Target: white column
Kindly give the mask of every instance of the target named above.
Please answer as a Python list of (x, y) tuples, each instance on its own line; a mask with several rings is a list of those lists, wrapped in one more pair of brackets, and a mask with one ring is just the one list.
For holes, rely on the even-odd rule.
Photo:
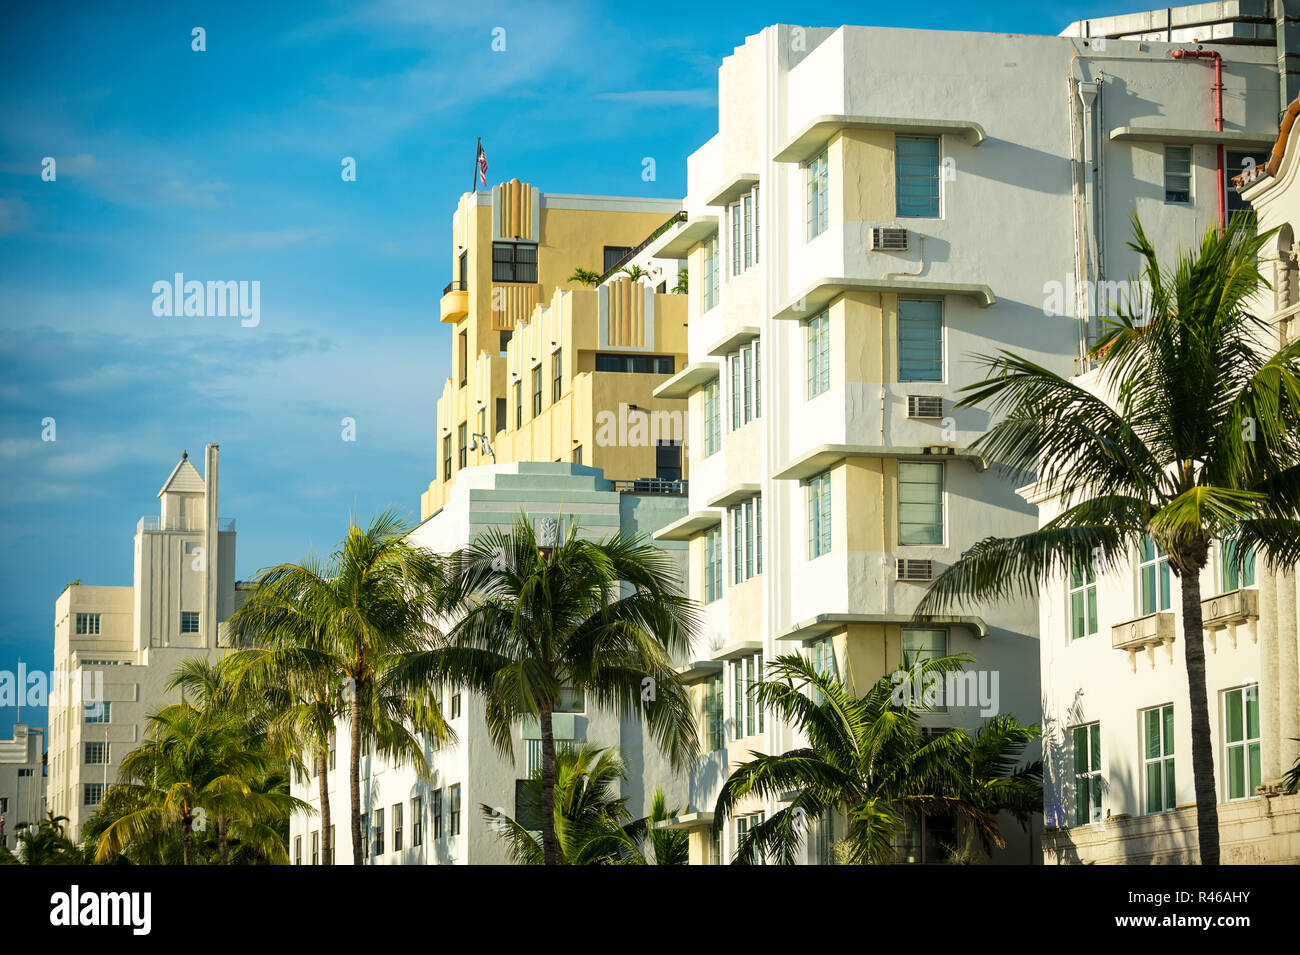
[(1260, 559), (1259, 566), (1259, 610), (1258, 631), (1259, 663), (1258, 686), (1261, 729), (1261, 776), (1264, 781), (1272, 781), (1280, 776), (1280, 755), (1277, 742), (1280, 734), (1278, 672), (1278, 642), (1277, 577)]
[(1300, 743), (1295, 742), (1300, 736), (1300, 665), (1298, 661), (1298, 636), (1296, 612), (1297, 588), (1297, 576), (1292, 568), (1278, 578), (1279, 611), (1277, 675), (1280, 730), (1278, 738), (1280, 761), (1279, 774), (1287, 772), (1294, 764), (1300, 752)]

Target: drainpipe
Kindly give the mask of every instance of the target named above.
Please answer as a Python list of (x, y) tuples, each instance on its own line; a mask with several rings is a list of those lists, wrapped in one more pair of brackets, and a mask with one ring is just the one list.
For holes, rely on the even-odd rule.
[[(1215, 73), (1215, 81), (1213, 86), (1215, 115), (1215, 129), (1220, 132), (1223, 130), (1222, 81), (1222, 57), (1218, 51), (1196, 50), (1176, 50), (1170, 55), (1175, 59), (1213, 59)], [(1217, 160), (1218, 226), (1221, 233), (1226, 226), (1225, 191), (1226, 187), (1225, 172), (1225, 147), (1220, 141), (1217, 145)]]

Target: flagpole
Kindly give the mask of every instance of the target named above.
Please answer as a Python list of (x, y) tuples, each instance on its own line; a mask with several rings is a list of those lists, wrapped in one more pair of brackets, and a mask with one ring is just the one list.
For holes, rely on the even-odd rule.
[(481, 141), (481, 137), (476, 137), (476, 151), (472, 181), (471, 193), (477, 193), (479, 173), (479, 158), (482, 153)]

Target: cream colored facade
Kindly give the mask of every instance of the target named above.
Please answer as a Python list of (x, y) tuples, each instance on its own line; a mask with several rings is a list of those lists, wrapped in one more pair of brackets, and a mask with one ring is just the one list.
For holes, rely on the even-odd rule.
[[(678, 450), (675, 470), (652, 442), (625, 438), (638, 417), (684, 414), (683, 401), (653, 398), (651, 390), (685, 363), (685, 297), (670, 293), (676, 282), (677, 263), (647, 263), (648, 278), (638, 281), (612, 274), (595, 289), (568, 280), (578, 268), (603, 276), (607, 264), (633, 250), (680, 210), (678, 201), (548, 194), (516, 179), (490, 189), (461, 195), (453, 221), (453, 276), (441, 300), (441, 320), (453, 326), (452, 372), (437, 403), (438, 472), (421, 498), (422, 520), (443, 506), (460, 469), (484, 464), (523, 461), (573, 462), (601, 468), (610, 480), (683, 479), (684, 452)], [(607, 361), (637, 370), (602, 371)], [(616, 431), (600, 428), (612, 419)]]
[[(1035, 724), (1040, 719), (1038, 621), (1032, 603), (965, 608), (947, 618), (911, 619), (930, 578), (982, 537), (1029, 531), (1037, 521), (1009, 479), (968, 449), (990, 424), (986, 412), (954, 408), (962, 387), (982, 377), (974, 356), (1005, 347), (1068, 374), (1098, 329), (1082, 295), (1056, 312), (1047, 306), (1049, 290), (1122, 277), (1134, 264), (1124, 245), (1133, 207), (1165, 248), (1203, 227), (1214, 210), (1216, 182), (1206, 91), (1171, 54), (1180, 44), (846, 27), (835, 29), (774, 26), (746, 39), (719, 69), (719, 133), (689, 157), (686, 219), (649, 246), (649, 255), (684, 258), (690, 266), (689, 365), (655, 393), (690, 401), (690, 513), (655, 537), (690, 542), (692, 594), (706, 604), (707, 636), (698, 660), (684, 669), (701, 705), (701, 727), (715, 744), (692, 776), (690, 806), (676, 824), (691, 831), (693, 862), (730, 861), (744, 825), (782, 809), (781, 800), (753, 800), (712, 841), (712, 810), (727, 770), (754, 750), (773, 752), (803, 745), (792, 728), (747, 712), (744, 689), (763, 663), (782, 653), (806, 651), (861, 689), (925, 648), (970, 653), (974, 671), (1000, 677), (996, 710)], [(1278, 75), (1266, 49), (1226, 47), (1226, 140), (1256, 149), (1268, 144)], [(1167, 141), (1189, 144), (1192, 202), (1163, 202)], [(1012, 826), (999, 861), (1038, 862), (1038, 834)], [(924, 718), (931, 725), (977, 726), (987, 714), (976, 706), (955, 706)], [(910, 833), (899, 857), (927, 861), (942, 857), (932, 833)], [(837, 832), (835, 822), (808, 835), (806, 861), (826, 861)]]
[(179, 663), (194, 656), (220, 657), (228, 645), (224, 624), (242, 601), (235, 580), (235, 521), (218, 517), (218, 445), (208, 444), (205, 454), (205, 472), (202, 476), (184, 454), (159, 491), (160, 515), (139, 519), (134, 539), (133, 586), (69, 585), (55, 602), (54, 683), (64, 691), (52, 693), (49, 710), (48, 809), (69, 819), (68, 832), (75, 840), (108, 786), (117, 782), (122, 757), (144, 741), (147, 717), (180, 695), (165, 688)]
[(11, 739), (0, 739), (0, 819), (4, 819), (0, 830), (0, 845), (12, 851), (15, 847), (20, 825), (35, 825), (44, 817), (46, 801), (46, 779), (44, 765), (44, 730), (16, 722)]

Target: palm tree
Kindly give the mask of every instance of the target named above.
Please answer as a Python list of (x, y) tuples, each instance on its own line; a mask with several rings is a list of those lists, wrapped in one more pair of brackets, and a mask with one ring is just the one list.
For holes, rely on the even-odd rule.
[(601, 277), (600, 273), (581, 268), (575, 268), (574, 272), (568, 277), (567, 281), (588, 286), (593, 287), (599, 284)]
[(679, 808), (668, 808), (666, 797), (661, 788), (655, 788), (648, 816), (623, 827), (624, 839), (628, 846), (624, 859), (624, 864), (649, 865), (686, 865), (689, 861), (689, 834), (685, 830), (657, 828), (657, 823), (666, 822), (678, 814)]
[(689, 290), (689, 271), (684, 269), (678, 273), (677, 280), (672, 290), (673, 294), (688, 294)]
[[(765, 858), (792, 865), (810, 823), (833, 813), (848, 820), (843, 845), (850, 863), (893, 862), (896, 838), (911, 817), (952, 818), (989, 849), (1005, 845), (995, 815), (1009, 811), (1023, 826), (1041, 803), (1041, 763), (1019, 763), (1039, 732), (1007, 715), (987, 722), (974, 736), (957, 728), (927, 739), (921, 732), (916, 711), (894, 699), (897, 679), (882, 677), (858, 698), (834, 675), (818, 671), (800, 654), (780, 656), (768, 666), (769, 677), (752, 688), (756, 704), (775, 714), (806, 736), (809, 745), (776, 755), (753, 753), (753, 759), (738, 766), (723, 785), (715, 807), (715, 834), (743, 800), (797, 793), (789, 805), (749, 829), (737, 849), (735, 861), (742, 864)], [(969, 658), (959, 655), (920, 663), (921, 677), (958, 671)]]
[[(688, 650), (698, 620), (695, 605), (678, 590), (675, 565), (667, 554), (635, 535), (620, 533), (600, 543), (577, 538), (575, 521), (559, 546), (540, 545), (531, 524), (521, 517), (509, 533), (493, 528), (449, 559), (441, 610), (448, 618), (460, 617), (430, 652), (412, 654), (401, 668), (401, 680), (410, 685), (440, 684), (467, 688), (484, 694), (488, 734), (502, 754), (510, 754), (512, 727), (523, 718), (537, 719), (541, 733), (541, 804), (553, 803), (556, 781), (553, 715), (566, 699), (576, 696), (599, 708), (643, 719), (654, 738), (679, 768), (698, 757), (699, 746), (689, 697), (674, 667), (674, 655)], [(545, 864), (558, 864), (561, 855), (552, 815), (542, 812), (540, 823)]]
[(1263, 284), (1256, 257), (1271, 234), (1256, 236), (1247, 217), (1236, 216), (1221, 235), (1210, 228), (1198, 249), (1181, 254), (1172, 269), (1164, 269), (1135, 215), (1131, 247), (1142, 257), (1141, 283), (1149, 287), (1148, 310), (1122, 309), (1093, 351), (1105, 397), (1007, 351), (979, 359), (989, 372), (985, 380), (968, 387), (960, 407), (986, 406), (1002, 417), (973, 447), (1012, 472), (1036, 472), (1066, 509), (1040, 529), (1017, 537), (983, 539), (934, 581), (917, 613), (933, 613), (967, 598), (985, 601), (1038, 594), (1038, 587), (1076, 568), (1091, 566), (1095, 572), (1118, 569), (1136, 548), (1158, 546), (1181, 585), (1183, 639), (1187, 672), (1200, 858), (1203, 865), (1219, 864), (1219, 838), (1202, 624), (1201, 579), (1212, 540), (1224, 541), (1239, 566), (1257, 555), (1272, 567), (1293, 566), (1300, 557), (1300, 445), (1295, 428), (1300, 407), (1300, 341), (1269, 353), (1269, 328), (1246, 311), (1249, 298)]
[[(322, 696), (318, 705), (327, 709), (334, 698), (316, 682), (321, 673), (332, 673), (350, 722), (349, 770), (351, 829), (354, 866), (364, 863), (360, 790), (360, 761), (363, 744), (374, 743), (378, 752), (395, 762), (411, 762), (420, 776), (428, 777), (429, 769), (417, 731), (445, 741), (451, 734), (426, 685), (410, 683), (399, 686), (390, 679), (395, 667), (408, 655), (429, 649), (434, 634), (429, 622), (435, 618), (442, 586), (441, 561), (428, 551), (404, 542), (407, 527), (390, 509), (377, 516), (366, 530), (352, 524), (345, 539), (324, 565), (309, 557), (300, 564), (282, 564), (261, 573), (251, 599), (232, 618), (231, 627), (238, 644), (275, 650), (265, 673), (298, 671), (294, 689)], [(323, 711), (310, 718), (317, 721), (316, 756), (318, 767), (324, 747), (323, 731), (330, 721)]]
[(82, 862), (78, 848), (65, 834), (64, 824), (69, 817), (56, 815), (51, 811), (36, 824), (24, 824), (18, 827), (16, 839), (16, 853), (10, 853), (0, 845), (0, 864), (53, 865), (74, 865)]
[(249, 747), (239, 721), (225, 712), (201, 710), (189, 703), (171, 704), (149, 718), (148, 740), (123, 758), (118, 788), (134, 807), (110, 823), (100, 835), (95, 856), (97, 862), (107, 861), (135, 842), (148, 842), (179, 825), (182, 839), (182, 865), (190, 865), (194, 856), (194, 828), (204, 829), (209, 815), (231, 817), (271, 810), (269, 803), (252, 791), (246, 780), (265, 770), (269, 761), (265, 753)]
[(621, 269), (620, 273), (627, 276), (633, 283), (638, 282), (643, 279), (648, 280), (652, 278), (650, 274), (638, 265), (632, 264)]

